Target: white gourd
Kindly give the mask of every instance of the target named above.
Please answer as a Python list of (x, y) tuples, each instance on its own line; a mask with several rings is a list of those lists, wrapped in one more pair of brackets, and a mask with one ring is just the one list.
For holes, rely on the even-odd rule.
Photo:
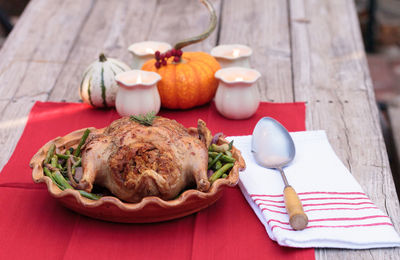
[(91, 105), (95, 107), (114, 107), (118, 86), (114, 78), (117, 74), (122, 72), (131, 70), (129, 66), (122, 62), (115, 59), (105, 57), (104, 54), (100, 54), (99, 59), (91, 64), (84, 72), (79, 91), (81, 99), (86, 103)]

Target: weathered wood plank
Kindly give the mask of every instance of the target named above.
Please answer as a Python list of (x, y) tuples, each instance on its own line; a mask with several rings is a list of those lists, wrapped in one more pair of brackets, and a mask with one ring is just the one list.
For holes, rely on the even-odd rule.
[(392, 168), (394, 170), (393, 175), (395, 179), (394, 181), (397, 186), (397, 193), (400, 194), (400, 96), (397, 96), (389, 102), (388, 109), (389, 120), (391, 131), (390, 130), (393, 139), (393, 143), (390, 144), (392, 149), (392, 163), (394, 164)]
[(398, 151), (399, 156), (400, 154), (400, 95), (392, 100), (391, 101), (388, 107), (388, 112), (390, 120), (390, 123), (392, 130), (394, 141)]
[(75, 41), (76, 36), (80, 32), (82, 24), (91, 10), (94, 1), (85, 1), (81, 3), (74, 1), (55, 1), (37, 0), (30, 3), (13, 31), (9, 37), (0, 53), (1, 58), (0, 63), (0, 86), (7, 86), (0, 89), (0, 96), (3, 98), (16, 98), (50, 91), (59, 72), (68, 56), (69, 52)]
[(2, 105), (0, 112), (0, 122), (4, 123), (1, 133), (9, 145), (0, 147), (1, 158), (0, 163), (1, 169), (12, 153), (25, 124), (7, 124), (8, 121), (13, 120), (20, 122), (24, 122), (35, 100), (46, 100), (49, 92), (53, 86), (73, 45), (78, 34), (93, 6), (95, 0), (82, 2), (70, 1), (62, 1), (34, 0), (28, 6), (0, 52), (0, 94)]
[(257, 69), (263, 75), (258, 83), (258, 88), (263, 101), (293, 102), (292, 86), (291, 59), (290, 39), (288, 19), (288, 7), (285, 1), (277, 0), (269, 1), (255, 0), (249, 1), (231, 0), (224, 2), (221, 18), (221, 29), (220, 33), (219, 44), (229, 44), (236, 43), (248, 45), (253, 49), (253, 54), (250, 61), (253, 68)]
[(69, 56), (49, 96), (49, 100), (56, 101), (65, 100), (69, 102), (78, 102), (80, 98), (78, 92), (78, 88), (82, 78), (82, 73), (90, 63), (97, 59), (100, 53), (104, 52), (106, 56), (116, 58), (130, 64), (131, 57), (127, 50), (128, 47), (131, 43), (145, 39), (152, 24), (153, 20), (154, 12), (157, 8), (157, 1), (139, 1), (141, 0), (129, 1), (101, 1), (97, 2), (87, 20), (81, 31), (74, 47), (71, 51)]
[[(397, 231), (400, 229), (399, 203), (393, 183), (384, 142), (379, 124), (377, 108), (364, 52), (355, 9), (352, 1), (343, 0), (331, 1), (305, 0), (290, 0), (290, 12), (292, 43), (293, 77), (295, 101), (307, 101), (307, 129), (326, 129), (330, 141), (339, 157), (347, 166), (368, 195), (377, 206), (389, 215)], [(400, 249), (383, 249), (355, 251), (321, 249), (316, 251), (318, 259), (399, 259)], [(306, 20), (310, 22), (299, 22)]]

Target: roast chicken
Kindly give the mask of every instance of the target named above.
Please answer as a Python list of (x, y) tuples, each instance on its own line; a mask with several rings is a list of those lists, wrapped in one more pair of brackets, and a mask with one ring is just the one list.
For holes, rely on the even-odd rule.
[(186, 187), (195, 187), (201, 191), (207, 191), (211, 185), (207, 178), (208, 148), (211, 134), (203, 121), (199, 120), (197, 129), (187, 129), (176, 121), (161, 117), (156, 117), (151, 126), (142, 125), (128, 117), (124, 117), (113, 122), (103, 131), (91, 134), (84, 145), (82, 152), (82, 162), (83, 174), (76, 187), (91, 193), (94, 184), (107, 188), (116, 197), (128, 202), (139, 202), (144, 196), (157, 196), (165, 200), (173, 199)]

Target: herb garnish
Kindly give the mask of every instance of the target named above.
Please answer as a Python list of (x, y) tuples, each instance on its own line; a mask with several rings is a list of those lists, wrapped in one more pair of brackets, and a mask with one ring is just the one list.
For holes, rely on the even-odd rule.
[(153, 120), (157, 117), (155, 112), (153, 111), (152, 111), (145, 114), (136, 115), (132, 115), (130, 116), (130, 120), (131, 120), (146, 126), (152, 126), (153, 122)]

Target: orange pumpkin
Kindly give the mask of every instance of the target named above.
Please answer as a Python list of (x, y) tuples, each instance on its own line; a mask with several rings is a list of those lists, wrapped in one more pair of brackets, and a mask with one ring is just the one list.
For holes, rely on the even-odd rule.
[(202, 105), (210, 101), (214, 96), (218, 85), (218, 81), (214, 76), (215, 72), (221, 68), (215, 58), (208, 54), (203, 52), (184, 52), (180, 63), (174, 63), (172, 58), (168, 59), (167, 65), (156, 68), (155, 64), (156, 60), (155, 59), (147, 61), (142, 68), (144, 70), (157, 72), (162, 78), (158, 84), (158, 88), (161, 100), (162, 107), (173, 109), (186, 109)]
[[(216, 12), (209, 0), (200, 0), (206, 7), (210, 14), (210, 23), (208, 29), (200, 35), (178, 42), (174, 47), (174, 52), (179, 52), (178, 57), (173, 58), (174, 54), (170, 53), (162, 58), (164, 66), (160, 64), (160, 60), (157, 61), (158, 65), (156, 67), (156, 59), (149, 60), (142, 66), (142, 70), (153, 71), (161, 75), (162, 79), (158, 83), (158, 88), (161, 99), (161, 105), (166, 108), (175, 109), (186, 109), (202, 105), (210, 101), (214, 97), (218, 85), (218, 81), (214, 76), (215, 72), (220, 69), (220, 65), (215, 58), (208, 54), (203, 52), (187, 52), (182, 54), (181, 49), (191, 44), (199, 42), (205, 39), (215, 30), (217, 22)], [(160, 52), (157, 54), (160, 59)]]

